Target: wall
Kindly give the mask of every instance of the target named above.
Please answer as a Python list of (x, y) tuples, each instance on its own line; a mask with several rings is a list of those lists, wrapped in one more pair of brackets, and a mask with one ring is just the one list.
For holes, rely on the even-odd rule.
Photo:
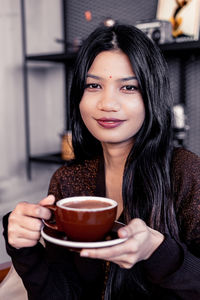
[[(1, 0), (0, 13), (0, 35), (1, 39), (0, 48), (0, 146), (0, 232), (2, 232), (2, 216), (14, 208), (19, 201), (38, 202), (46, 195), (50, 178), (53, 173), (58, 166), (52, 165), (42, 165), (34, 164), (32, 181), (28, 181), (26, 175), (25, 129), (24, 114), (23, 75), (23, 65), (21, 23), (21, 11), (20, 0)], [(63, 69), (62, 65), (52, 64), (43, 64), (35, 63), (29, 65), (28, 79), (29, 90), (30, 126), (31, 154), (50, 152), (56, 152), (60, 150), (60, 134), (64, 128), (64, 84)], [(63, 45), (56, 43), (55, 38), (62, 38), (62, 22), (61, 13), (62, 13), (60, 0), (24, 0), (26, 5), (27, 29), (27, 49), (29, 54), (51, 52), (62, 52)], [(0, 238), (0, 264), (11, 259), (6, 253), (3, 237), (1, 233)]]
[[(0, 182), (4, 181), (12, 177), (25, 176), (25, 139), (24, 116), (23, 77), (22, 69), (23, 65), (22, 48), (21, 21), (20, 1), (5, 0), (1, 0), (0, 17), (0, 34), (1, 38), (0, 57), (0, 138), (1, 142), (0, 155), (1, 160), (0, 177)], [(46, 64), (42, 66), (36, 63), (29, 68), (30, 126), (31, 124), (31, 153), (38, 153), (52, 151), (58, 151), (60, 148), (60, 133), (64, 127), (64, 92), (63, 69), (61, 65), (51, 64)], [(26, 7), (27, 27), (27, 49), (29, 54), (49, 52), (62, 52), (62, 44), (56, 43), (55, 38), (62, 38), (62, 28), (61, 5), (60, 1), (48, 0), (35, 1), (31, 0), (25, 0)]]
[(0, 49), (0, 63), (1, 67), (0, 72), (0, 135), (1, 145), (0, 156), (1, 160), (0, 179), (3, 179), (13, 175), (19, 168), (24, 160), (24, 135), (23, 112), (23, 100), (22, 77), (22, 73), (21, 69), (22, 63), (21, 42), (19, 1), (7, 1), (5, 0), (1, 2), (0, 25), (1, 46)]

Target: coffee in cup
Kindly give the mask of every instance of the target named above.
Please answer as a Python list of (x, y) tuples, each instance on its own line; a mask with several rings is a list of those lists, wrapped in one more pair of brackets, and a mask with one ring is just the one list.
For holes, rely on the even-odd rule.
[(106, 234), (112, 229), (114, 222), (116, 218), (117, 210), (117, 202), (111, 199), (102, 197), (86, 196), (77, 196), (63, 199), (58, 201), (55, 205), (45, 205), (53, 212), (54, 218), (55, 223), (53, 225), (51, 221), (44, 221), (45, 225), (51, 228), (56, 230), (65, 232), (68, 239), (74, 241), (78, 241), (91, 242), (103, 240)]

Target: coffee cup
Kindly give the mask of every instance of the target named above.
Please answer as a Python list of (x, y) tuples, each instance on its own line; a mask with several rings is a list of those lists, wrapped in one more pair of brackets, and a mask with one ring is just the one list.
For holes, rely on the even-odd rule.
[(69, 240), (75, 241), (92, 242), (103, 240), (106, 235), (113, 227), (117, 212), (117, 202), (111, 199), (102, 197), (86, 196), (79, 196), (75, 197), (71, 197), (67, 198), (57, 201), (55, 205), (45, 205), (52, 211), (53, 223), (52, 218), (48, 221), (44, 221), (44, 224), (52, 229), (64, 232)]

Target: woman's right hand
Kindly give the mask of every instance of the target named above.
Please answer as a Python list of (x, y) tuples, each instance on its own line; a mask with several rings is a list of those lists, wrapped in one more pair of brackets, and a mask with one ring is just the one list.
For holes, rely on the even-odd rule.
[(49, 204), (53, 204), (55, 202), (55, 198), (53, 195), (49, 195), (49, 196), (40, 201), (38, 204), (32, 204), (25, 202), (18, 203), (16, 207), (11, 213), (8, 220), (8, 243), (15, 248), (19, 249), (19, 248), (35, 246), (38, 242), (40, 238), (40, 233), (42, 226), (42, 219), (48, 220), (51, 216), (51, 213), (49, 209), (42, 206)]

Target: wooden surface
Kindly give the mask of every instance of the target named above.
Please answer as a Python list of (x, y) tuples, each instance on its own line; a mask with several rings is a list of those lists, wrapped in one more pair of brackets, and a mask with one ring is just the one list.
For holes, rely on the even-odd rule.
[(0, 282), (2, 282), (2, 281), (6, 276), (9, 271), (11, 266), (11, 262), (5, 262), (7, 263), (0, 264)]

